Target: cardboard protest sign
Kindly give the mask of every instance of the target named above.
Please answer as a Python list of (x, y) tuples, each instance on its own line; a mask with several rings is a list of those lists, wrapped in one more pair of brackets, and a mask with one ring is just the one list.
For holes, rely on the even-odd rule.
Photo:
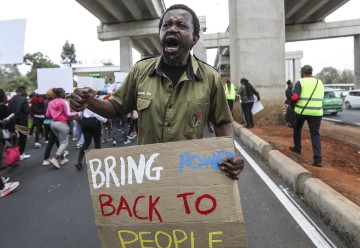
[(244, 224), (237, 181), (231, 179), (222, 172), (217, 165), (224, 157), (234, 157), (233, 139), (229, 137), (225, 137), (146, 145), (129, 147), (92, 150), (86, 151), (86, 158), (90, 191), (92, 199), (95, 220), (102, 247), (179, 247), (194, 248), (217, 247), (247, 247)]

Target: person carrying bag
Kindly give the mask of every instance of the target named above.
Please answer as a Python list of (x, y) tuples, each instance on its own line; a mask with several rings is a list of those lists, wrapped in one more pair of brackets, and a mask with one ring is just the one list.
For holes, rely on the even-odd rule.
[(295, 103), (291, 103), (287, 108), (286, 110), (285, 117), (286, 125), (291, 128), (295, 128), (297, 125), (299, 119), (312, 97), (316, 89), (318, 83), (318, 79), (315, 86), (315, 87), (310, 97), (302, 110), (300, 114), (297, 114), (294, 109), (295, 107)]

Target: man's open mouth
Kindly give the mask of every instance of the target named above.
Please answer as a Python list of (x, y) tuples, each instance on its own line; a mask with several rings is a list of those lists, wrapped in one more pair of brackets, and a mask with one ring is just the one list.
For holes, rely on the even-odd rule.
[(177, 38), (173, 36), (170, 36), (165, 39), (165, 51), (170, 53), (177, 52), (179, 48), (180, 43), (178, 39)]

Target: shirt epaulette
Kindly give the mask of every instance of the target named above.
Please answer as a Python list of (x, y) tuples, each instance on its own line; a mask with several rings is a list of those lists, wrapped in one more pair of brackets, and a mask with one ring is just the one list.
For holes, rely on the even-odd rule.
[(211, 65), (196, 57), (194, 53), (193, 56), (196, 60), (201, 62), (209, 66), (218, 72), (218, 71), (215, 67)]

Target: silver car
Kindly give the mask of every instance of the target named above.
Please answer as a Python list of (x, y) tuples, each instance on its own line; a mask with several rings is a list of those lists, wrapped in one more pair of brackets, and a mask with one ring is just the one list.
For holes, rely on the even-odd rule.
[(360, 89), (356, 89), (358, 90), (350, 90), (348, 94), (346, 96), (344, 100), (344, 101), (346, 108), (360, 108)]

